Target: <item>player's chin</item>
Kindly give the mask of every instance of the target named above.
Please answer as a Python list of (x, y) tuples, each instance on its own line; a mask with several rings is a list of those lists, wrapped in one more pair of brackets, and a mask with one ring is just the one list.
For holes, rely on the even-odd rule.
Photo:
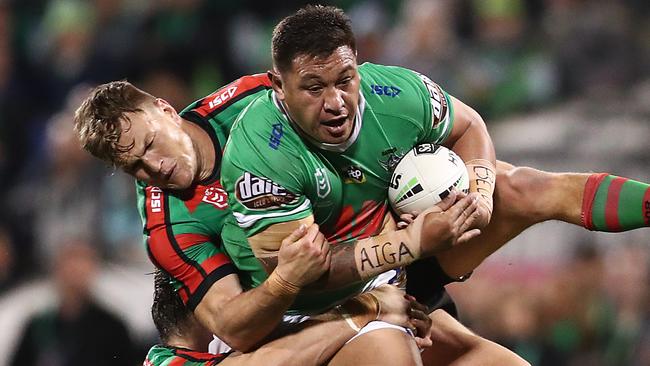
[(181, 174), (177, 174), (172, 177), (173, 178), (155, 185), (164, 189), (177, 190), (183, 190), (188, 188), (192, 186), (193, 178), (189, 175)]

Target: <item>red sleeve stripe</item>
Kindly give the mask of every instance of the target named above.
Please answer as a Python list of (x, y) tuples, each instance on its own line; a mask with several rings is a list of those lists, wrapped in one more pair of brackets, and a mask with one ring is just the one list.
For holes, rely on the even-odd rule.
[(214, 271), (218, 268), (231, 263), (228, 257), (223, 253), (219, 253), (208, 258), (201, 263), (202, 267), (206, 273), (210, 273)]
[(597, 173), (589, 176), (585, 185), (583, 196), (581, 219), (584, 227), (589, 230), (594, 230), (593, 217), (592, 209), (593, 209), (594, 198), (597, 192), (598, 188), (602, 182), (608, 175), (607, 173)]
[[(183, 301), (193, 310), (212, 284), (222, 277), (235, 271), (227, 256), (223, 253), (216, 254), (215, 259), (207, 259), (205, 264), (201, 264), (187, 256), (183, 250), (190, 246), (210, 241), (207, 236), (192, 234), (179, 234), (180, 242), (174, 234), (169, 217), (169, 196), (162, 191), (160, 202), (161, 213), (157, 212), (150, 212), (159, 205), (153, 206), (150, 202), (157, 198), (149, 194), (153, 191), (147, 187), (146, 208), (148, 214), (147, 225), (149, 237), (147, 241), (148, 251), (152, 261), (157, 266), (181, 283), (182, 288), (179, 293)], [(153, 226), (154, 221), (159, 224)]]
[(612, 181), (609, 187), (606, 203), (605, 212), (605, 218), (606, 224), (609, 229), (613, 231), (619, 231), (621, 230), (619, 218), (618, 214), (619, 198), (621, 189), (627, 178), (616, 177)]
[(192, 110), (204, 118), (211, 116), (221, 111), (233, 103), (249, 95), (261, 90), (271, 88), (271, 81), (266, 74), (257, 74), (242, 77), (219, 89), (210, 95), (202, 99)]

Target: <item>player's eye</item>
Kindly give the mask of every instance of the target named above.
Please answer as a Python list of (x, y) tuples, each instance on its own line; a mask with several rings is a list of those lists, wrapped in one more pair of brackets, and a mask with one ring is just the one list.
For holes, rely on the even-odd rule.
[(317, 85), (315, 86), (308, 87), (308, 91), (312, 93), (316, 94), (322, 91), (322, 87)]
[(145, 152), (151, 147), (153, 143), (155, 138), (155, 133), (149, 140), (149, 141), (145, 146), (144, 152), (145, 150)]
[(350, 83), (351, 79), (350, 77), (345, 77), (347, 78), (344, 78), (337, 83), (342, 86), (346, 86)]
[(125, 173), (133, 175), (136, 172), (139, 160), (134, 162), (122, 165), (122, 169)]

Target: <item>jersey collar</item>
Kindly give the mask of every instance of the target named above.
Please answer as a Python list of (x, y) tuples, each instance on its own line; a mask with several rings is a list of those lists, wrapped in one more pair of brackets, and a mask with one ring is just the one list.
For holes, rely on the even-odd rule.
[(353, 123), (353, 129), (349, 138), (345, 141), (338, 144), (325, 143), (317, 141), (305, 133), (295, 121), (290, 116), (284, 103), (278, 99), (274, 90), (272, 93), (272, 97), (274, 104), (291, 124), (293, 125), (295, 130), (300, 134), (300, 136), (309, 141), (313, 145), (323, 150), (339, 153), (346, 151), (358, 138), (363, 122), (363, 114), (365, 110), (365, 98), (361, 92), (359, 92), (359, 102)]

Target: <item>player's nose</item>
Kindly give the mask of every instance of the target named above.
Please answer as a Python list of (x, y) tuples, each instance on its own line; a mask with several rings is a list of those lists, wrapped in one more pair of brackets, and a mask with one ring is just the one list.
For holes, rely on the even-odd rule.
[(324, 107), (325, 111), (332, 114), (337, 115), (341, 114), (343, 109), (344, 103), (341, 93), (338, 89), (334, 88), (327, 88), (324, 93)]

